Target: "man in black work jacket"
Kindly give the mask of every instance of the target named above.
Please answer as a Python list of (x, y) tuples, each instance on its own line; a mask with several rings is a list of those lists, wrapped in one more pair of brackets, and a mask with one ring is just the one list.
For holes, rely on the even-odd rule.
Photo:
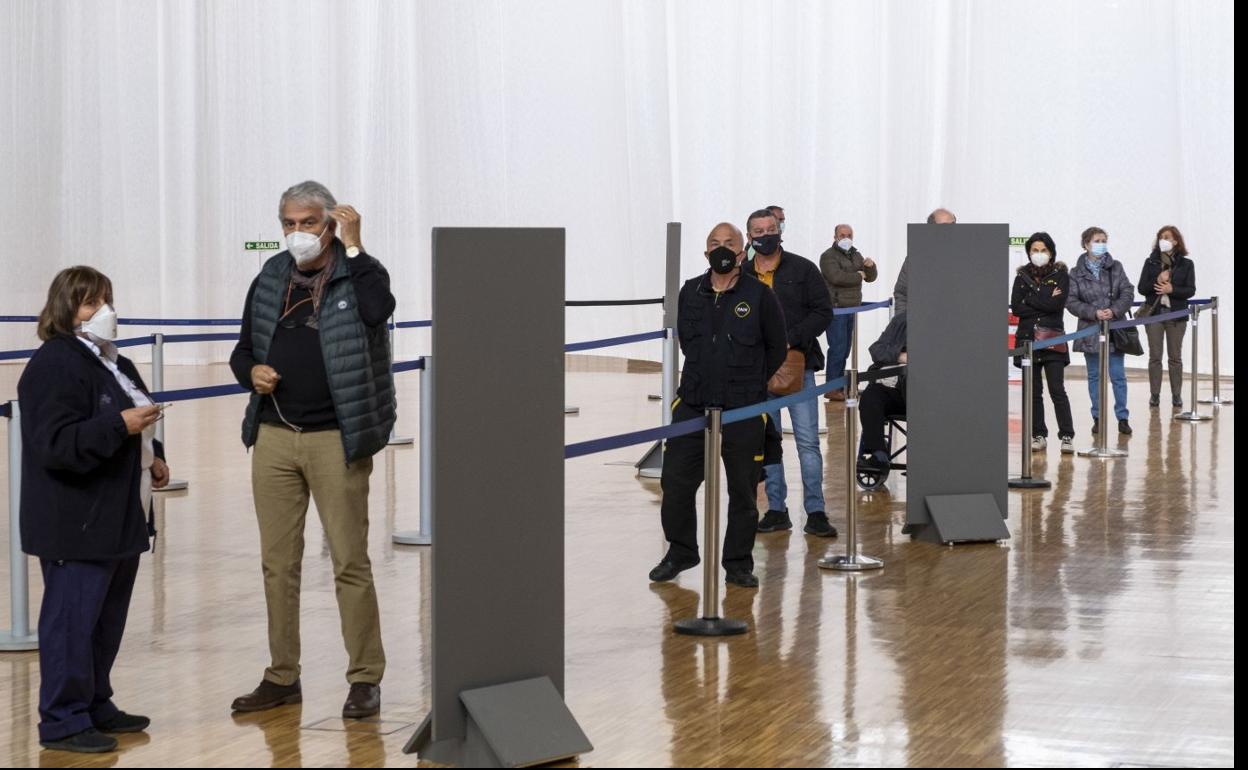
[[(698, 417), (709, 407), (731, 409), (762, 402), (766, 397), (766, 383), (785, 361), (787, 346), (783, 314), (775, 293), (738, 267), (744, 244), (741, 232), (731, 224), (719, 223), (708, 236), (706, 254), (712, 269), (686, 282), (679, 293), (678, 336), (685, 361), (672, 418), (674, 423)], [(727, 479), (729, 498), (722, 562), (728, 583), (756, 588), (752, 552), (758, 517), (755, 496), (762, 465), (766, 415), (723, 425), (721, 453)], [(700, 562), (694, 498), (704, 479), (704, 442), (701, 430), (667, 439), (661, 481), (663, 493), (661, 516), (669, 551), (648, 577), (654, 582), (668, 581)]]

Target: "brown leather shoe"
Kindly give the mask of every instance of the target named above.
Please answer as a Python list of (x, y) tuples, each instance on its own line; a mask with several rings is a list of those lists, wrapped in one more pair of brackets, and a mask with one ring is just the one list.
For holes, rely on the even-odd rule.
[(302, 702), (301, 685), (298, 680), (291, 685), (285, 686), (276, 684), (266, 679), (261, 681), (258, 687), (250, 693), (239, 697), (234, 700), (231, 707), (233, 711), (244, 712), (252, 712), (265, 710), (288, 704), (297, 704)]
[(843, 389), (837, 389), (828, 392), (825, 396), (826, 399), (830, 401), (845, 401), (845, 393)]
[(365, 683), (352, 683), (348, 696), (344, 704), (342, 714), (343, 718), (358, 719), (377, 715), (380, 710), (380, 685)]

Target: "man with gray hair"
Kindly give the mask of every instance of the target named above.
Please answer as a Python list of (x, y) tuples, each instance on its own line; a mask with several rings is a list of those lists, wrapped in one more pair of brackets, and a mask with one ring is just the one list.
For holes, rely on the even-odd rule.
[[(894, 306), (893, 310), (894, 316), (906, 312), (908, 304), (908, 273), (907, 269), (908, 255), (904, 260), (894, 288)], [(927, 224), (956, 224), (956, 217), (950, 210), (943, 208), (937, 208), (929, 214), (926, 220)]]
[(377, 599), (368, 552), (368, 494), (373, 455), (386, 445), (396, 410), (387, 322), (395, 307), (386, 269), (364, 250), (360, 239), (360, 216), (351, 206), (339, 205), (326, 187), (310, 180), (289, 188), (280, 198), (279, 215), (288, 248), (267, 261), (247, 293), (239, 340), (229, 362), (238, 382), (252, 393), (243, 422), (242, 440), (252, 451), (253, 496), (259, 527), (271, 661), (258, 688), (232, 702), (234, 711), (258, 711), (301, 701), (299, 599), (305, 521), (310, 495), (315, 501), (331, 554), (343, 637), (349, 658), (349, 693), (343, 708), (344, 718), (364, 718), (380, 712), (380, 683), (385, 667)]

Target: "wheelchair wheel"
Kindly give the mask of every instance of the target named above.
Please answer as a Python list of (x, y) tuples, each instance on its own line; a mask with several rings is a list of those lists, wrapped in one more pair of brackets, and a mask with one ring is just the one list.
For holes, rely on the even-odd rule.
[(874, 491), (883, 487), (886, 480), (886, 474), (880, 472), (872, 468), (865, 467), (860, 463), (856, 470), (856, 476), (858, 485), (865, 491)]

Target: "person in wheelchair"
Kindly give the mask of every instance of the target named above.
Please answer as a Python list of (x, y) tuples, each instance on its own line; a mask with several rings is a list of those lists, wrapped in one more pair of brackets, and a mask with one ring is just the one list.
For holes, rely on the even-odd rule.
[[(861, 425), (860, 456), (858, 460), (859, 469), (878, 475), (878, 486), (886, 479), (891, 466), (890, 448), (886, 436), (889, 417), (905, 416), (906, 412), (906, 371), (903, 367), (896, 376), (886, 377), (871, 383), (860, 395), (859, 413)], [(878, 340), (869, 347), (872, 362), (869, 371), (907, 363), (906, 336), (906, 312), (900, 312), (893, 317)]]

